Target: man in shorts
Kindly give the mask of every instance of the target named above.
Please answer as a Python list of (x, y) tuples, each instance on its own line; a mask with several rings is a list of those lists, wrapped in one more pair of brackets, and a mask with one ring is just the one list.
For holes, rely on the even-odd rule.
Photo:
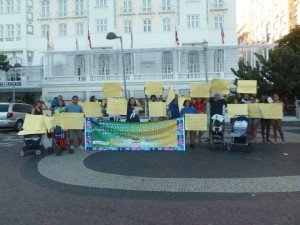
[[(68, 130), (70, 146), (69, 152), (70, 154), (74, 152), (75, 148), (74, 146), (74, 142), (75, 138), (77, 138), (77, 142), (79, 146), (78, 145), (78, 150), (84, 150), (83, 143), (83, 135), (82, 130), (77, 130), (72, 129)], [(76, 95), (72, 97), (72, 103), (66, 106), (65, 110), (66, 112), (75, 113), (83, 113), (83, 109), (81, 105), (78, 105), (78, 95), (77, 97)]]

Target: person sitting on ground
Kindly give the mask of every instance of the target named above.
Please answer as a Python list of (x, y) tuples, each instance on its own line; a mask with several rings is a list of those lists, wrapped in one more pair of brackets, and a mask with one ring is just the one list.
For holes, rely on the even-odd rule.
[[(75, 149), (74, 144), (75, 137), (77, 140), (78, 146), (78, 150), (84, 150), (83, 143), (83, 135), (82, 130), (73, 129), (69, 129), (71, 130), (68, 130), (70, 146), (69, 153), (74, 153)], [(81, 105), (78, 104), (78, 95), (77, 97), (76, 95), (72, 97), (72, 103), (66, 106), (65, 108), (65, 112), (78, 113), (83, 113), (83, 109)]]
[(141, 105), (138, 102), (134, 97), (131, 97), (128, 102), (127, 111), (127, 115), (126, 122), (140, 122), (139, 114), (142, 109)]

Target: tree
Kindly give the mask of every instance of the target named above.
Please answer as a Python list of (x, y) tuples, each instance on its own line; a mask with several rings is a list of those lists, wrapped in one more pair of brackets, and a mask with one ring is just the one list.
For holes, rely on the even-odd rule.
[(6, 55), (0, 54), (0, 70), (8, 71), (8, 68), (9, 62)]
[(262, 55), (255, 54), (259, 61), (254, 69), (249, 65), (243, 62), (239, 62), (239, 69), (236, 71), (232, 68), (233, 73), (240, 79), (248, 80), (253, 79), (258, 81), (259, 90), (257, 94), (276, 92), (282, 97), (287, 97), (291, 99), (295, 97), (300, 98), (300, 26), (295, 27), (297, 28), (292, 29), (290, 33), (282, 38), (276, 42), (276, 47), (270, 51), (269, 56), (268, 62)]

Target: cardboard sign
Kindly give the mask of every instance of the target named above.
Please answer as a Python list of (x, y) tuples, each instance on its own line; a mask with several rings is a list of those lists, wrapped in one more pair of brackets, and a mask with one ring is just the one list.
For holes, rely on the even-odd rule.
[(102, 108), (99, 102), (84, 102), (83, 105), (82, 105), (85, 116), (85, 117), (92, 118), (98, 118), (103, 116), (102, 112)]
[(190, 92), (190, 96), (194, 98), (209, 98), (210, 96), (210, 92), (211, 84), (205, 83), (191, 83)]
[(248, 105), (248, 109), (249, 117), (252, 118), (262, 118), (262, 114), (261, 112), (260, 105), (264, 104), (262, 103), (256, 103), (252, 104), (246, 104)]
[(61, 127), (65, 130), (73, 129), (78, 130), (79, 130), (83, 129), (84, 123), (84, 113), (74, 113), (62, 112), (61, 115)]
[(107, 113), (111, 115), (127, 115), (127, 107), (128, 101), (126, 99), (122, 99), (110, 98), (107, 101)]
[(257, 81), (255, 80), (238, 80), (237, 85), (237, 93), (254, 94), (258, 93), (257, 92)]
[(209, 91), (216, 93), (218, 93), (229, 94), (230, 90), (231, 82), (230, 80), (222, 79), (213, 79), (212, 82), (211, 86), (211, 90)]
[(123, 96), (122, 89), (122, 84), (120, 83), (104, 83), (103, 86), (103, 94), (104, 98), (121, 98)]
[(272, 103), (270, 104), (260, 104), (260, 109), (262, 113), (263, 119), (282, 119), (283, 117), (283, 104), (281, 103)]
[(146, 82), (145, 85), (145, 95), (149, 96), (152, 95), (157, 95), (159, 96), (163, 94), (163, 83), (161, 82)]
[(190, 100), (191, 102), (191, 97), (189, 96), (179, 96), (178, 99), (178, 104), (179, 112), (181, 112), (182, 107), (183, 109), (183, 104), (185, 100)]
[(164, 102), (149, 102), (149, 117), (166, 117), (166, 103)]
[(38, 115), (26, 114), (23, 126), (23, 129), (29, 132), (33, 132), (32, 134), (42, 133), (46, 133), (46, 126), (45, 122), (44, 117), (43, 115)]
[(185, 130), (192, 131), (207, 131), (207, 115), (205, 114), (185, 114)]
[(242, 115), (244, 116), (248, 116), (248, 105), (246, 104), (228, 104), (227, 107), (228, 116), (229, 118), (233, 118), (234, 116), (238, 116)]
[(61, 126), (61, 117), (60, 113), (56, 113), (51, 117), (49, 117), (45, 116), (44, 118), (47, 130), (50, 132), (51, 128), (53, 128), (57, 126), (57, 125), (60, 126)]

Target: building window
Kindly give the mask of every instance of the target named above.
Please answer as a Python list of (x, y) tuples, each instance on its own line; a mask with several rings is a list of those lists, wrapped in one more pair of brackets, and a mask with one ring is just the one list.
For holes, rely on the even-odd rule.
[(81, 76), (85, 74), (85, 60), (84, 56), (80, 55), (79, 55), (77, 56), (76, 56), (75, 60), (76, 70), (76, 74), (77, 76)]
[(84, 32), (83, 31), (83, 23), (76, 23), (76, 36), (82, 36)]
[(133, 74), (134, 72), (134, 61), (133, 54), (129, 53), (125, 53), (124, 55), (125, 69), (125, 73), (128, 74)]
[(0, 38), (4, 38), (4, 26), (2, 25), (0, 25)]
[(124, 3), (124, 13), (131, 13), (132, 11), (132, 0), (125, 0)]
[(200, 16), (198, 15), (188, 15), (187, 18), (187, 27), (190, 28), (199, 28), (200, 24)]
[(13, 13), (14, 11), (14, 1), (12, 0), (6, 0), (6, 12), (9, 13)]
[(223, 0), (214, 0), (214, 7), (217, 8), (222, 8), (224, 3)]
[(59, 36), (67, 36), (67, 24), (59, 24)]
[(199, 62), (199, 53), (194, 51), (192, 51), (188, 53), (188, 67), (189, 73), (198, 73), (200, 71)]
[(76, 0), (76, 8), (75, 15), (78, 16), (82, 16), (84, 14), (83, 9), (83, 0)]
[(4, 7), (4, 0), (0, 0), (0, 13), (4, 13), (5, 12)]
[(96, 22), (96, 28), (97, 32), (106, 32), (107, 30), (107, 19), (97, 19)]
[(171, 31), (171, 22), (170, 18), (164, 18), (163, 21), (163, 30), (164, 32), (168, 32)]
[(50, 11), (49, 2), (47, 1), (43, 1), (41, 6), (42, 14), (42, 18), (48, 18), (50, 15)]
[(224, 50), (219, 49), (215, 51), (214, 56), (214, 66), (215, 64), (214, 68), (215, 72), (223, 72), (224, 70)]
[(171, 0), (162, 0), (162, 11), (170, 11), (171, 9)]
[(47, 33), (49, 33), (49, 25), (42, 25), (41, 28), (41, 37), (47, 37)]
[(144, 27), (144, 32), (151, 32), (151, 20), (149, 19), (147, 19), (143, 21)]
[(223, 16), (215, 16), (215, 29), (221, 29), (223, 26), (224, 28), (223, 23), (224, 19)]
[(142, 7), (143, 12), (150, 12), (151, 10), (151, 0), (143, 0), (143, 9)]
[(16, 37), (21, 37), (21, 24), (16, 24)]
[(101, 54), (99, 57), (99, 74), (102, 75), (109, 75), (110, 73), (110, 61), (109, 56), (105, 55), (106, 54)]
[(132, 28), (132, 21), (131, 20), (127, 20), (125, 21), (124, 22), (124, 33), (130, 33)]
[(21, 12), (21, 1), (19, 0), (17, 0), (16, 4), (17, 12)]
[(96, 0), (96, 6), (99, 7), (103, 7), (107, 6), (107, 0)]
[(13, 38), (14, 36), (14, 25), (13, 24), (10, 24), (6, 25), (6, 37), (9, 38)]
[(67, 0), (59, 0), (58, 3), (58, 14), (60, 17), (64, 17), (67, 16)]
[(173, 57), (172, 52), (163, 52), (162, 59), (162, 73), (172, 73), (173, 71)]

